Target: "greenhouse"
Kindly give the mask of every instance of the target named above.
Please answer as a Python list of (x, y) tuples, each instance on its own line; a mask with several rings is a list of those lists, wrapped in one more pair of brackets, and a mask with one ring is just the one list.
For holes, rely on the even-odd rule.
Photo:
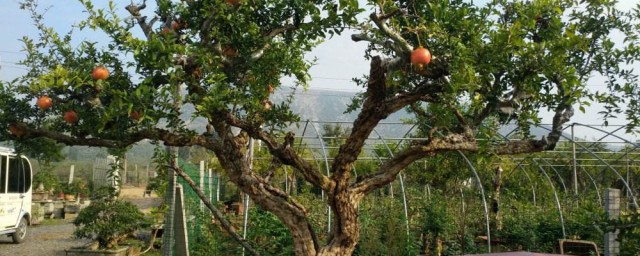
[[(488, 157), (475, 154), (456, 152), (417, 162), (401, 172), (396, 181), (367, 197), (360, 208), (361, 240), (356, 250), (356, 255), (415, 255), (417, 251), (427, 255), (454, 255), (508, 251), (560, 252), (560, 241), (579, 241), (575, 248), (564, 248), (564, 253), (588, 251), (594, 243), (599, 252), (633, 248), (637, 240), (632, 235), (619, 242), (605, 243), (608, 213), (617, 206), (618, 217), (637, 209), (636, 197), (639, 167), (638, 158), (640, 152), (634, 138), (624, 133), (622, 126), (593, 126), (574, 123), (566, 128), (555, 150), (521, 156)], [(195, 182), (199, 180), (210, 200), (224, 208), (228, 218), (244, 237), (256, 242), (256, 247), (267, 252), (286, 252), (291, 239), (285, 227), (272, 215), (260, 209), (228, 183), (214, 166), (201, 166), (185, 164), (183, 167)], [(215, 248), (218, 255), (242, 251), (241, 247), (229, 239), (215, 224), (205, 225), (211, 217), (187, 184), (182, 182), (185, 191), (187, 220), (198, 225), (187, 225), (191, 251), (196, 254), (207, 248)], [(297, 149), (323, 169), (328, 166), (344, 133), (348, 131), (350, 122), (316, 122), (308, 121), (299, 124), (296, 139)], [(415, 125), (400, 123), (381, 123), (368, 140), (366, 149), (357, 162), (353, 176), (365, 175), (386, 158), (393, 155), (396, 148), (423, 138), (413, 137)], [(282, 190), (300, 200), (321, 206), (324, 194), (313, 189), (285, 167), (272, 174), (273, 183), (280, 184)], [(311, 214), (314, 224), (324, 231), (318, 236), (326, 236), (332, 232), (330, 210), (326, 207), (312, 208)], [(268, 165), (268, 159), (261, 154), (261, 143), (253, 145), (254, 165)], [(507, 127), (500, 130), (497, 140), (516, 140), (518, 131)], [(533, 128), (532, 134), (547, 131), (543, 125)]]

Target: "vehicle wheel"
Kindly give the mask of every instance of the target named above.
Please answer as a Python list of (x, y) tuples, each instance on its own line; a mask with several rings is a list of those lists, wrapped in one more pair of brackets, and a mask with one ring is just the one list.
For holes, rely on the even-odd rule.
[(26, 219), (25, 218), (21, 218), (15, 233), (12, 234), (12, 238), (13, 242), (17, 244), (21, 243), (25, 240), (27, 233), (27, 228), (28, 224)]

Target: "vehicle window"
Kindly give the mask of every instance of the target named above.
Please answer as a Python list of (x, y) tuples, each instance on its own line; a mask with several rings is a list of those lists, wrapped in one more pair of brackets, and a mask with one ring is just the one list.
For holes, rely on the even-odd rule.
[(20, 193), (21, 186), (22, 188), (23, 186), (23, 174), (21, 166), (21, 162), (18, 158), (12, 157), (10, 157), (9, 160), (8, 184), (7, 189), (7, 193)]
[(7, 156), (0, 156), (1, 159), (0, 164), (1, 165), (0, 172), (0, 193), (6, 193), (6, 187), (7, 174), (6, 176), (7, 170)]
[(22, 192), (25, 193), (31, 189), (32, 181), (32, 171), (28, 162), (26, 159), (22, 158), (22, 165), (24, 172), (23, 171), (24, 183), (25, 187), (24, 185)]

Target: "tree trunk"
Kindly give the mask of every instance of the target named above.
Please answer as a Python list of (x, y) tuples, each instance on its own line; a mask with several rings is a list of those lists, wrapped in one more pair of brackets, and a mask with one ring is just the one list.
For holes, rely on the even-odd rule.
[(317, 238), (307, 217), (308, 211), (301, 205), (296, 202), (283, 191), (271, 185), (252, 171), (242, 151), (242, 143), (235, 144), (232, 138), (226, 140), (226, 147), (221, 148), (222, 152), (215, 152), (228, 177), (242, 192), (247, 194), (256, 203), (266, 210), (276, 215), (290, 231), (294, 241), (294, 249), (296, 255), (316, 255), (319, 247), (317, 242)]
[(249, 195), (254, 202), (278, 217), (289, 230), (294, 241), (294, 250), (296, 255), (316, 255), (318, 246), (317, 242), (317, 238), (311, 225), (307, 217), (307, 211), (299, 205), (294, 202), (287, 196), (285, 192), (264, 183), (251, 174), (236, 175), (229, 173), (229, 177), (238, 187), (241, 191)]
[(330, 199), (335, 220), (333, 225), (329, 243), (321, 249), (318, 255), (327, 256), (343, 256), (352, 255), (359, 239), (360, 229), (358, 218), (358, 208), (359, 200), (351, 193), (345, 190), (340, 192), (332, 199)]
[(349, 186), (351, 163), (339, 165), (339, 169), (332, 178), (336, 181), (334, 189), (328, 195), (328, 202), (331, 207), (335, 221), (333, 223), (331, 232), (329, 238), (329, 243), (321, 249), (318, 255), (329, 256), (333, 256), (352, 255), (359, 239), (360, 229), (358, 218), (358, 207), (363, 195), (349, 190)]

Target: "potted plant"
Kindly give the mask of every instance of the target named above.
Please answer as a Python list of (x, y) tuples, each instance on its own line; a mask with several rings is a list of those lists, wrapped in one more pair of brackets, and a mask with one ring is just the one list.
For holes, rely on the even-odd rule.
[(32, 201), (40, 201), (47, 200), (49, 195), (59, 186), (58, 178), (52, 171), (48, 170), (42, 170), (33, 175), (33, 184), (37, 185), (37, 189), (32, 193)]
[(149, 227), (149, 222), (141, 211), (132, 203), (120, 200), (93, 200), (89, 206), (81, 210), (73, 223), (76, 227), (74, 234), (76, 238), (86, 238), (91, 239), (95, 242), (90, 246), (82, 248), (75, 248), (67, 250), (67, 255), (85, 255), (89, 254), (110, 255), (126, 255), (127, 250), (127, 246), (119, 246), (119, 243), (133, 234), (136, 230)]
[(75, 190), (77, 194), (80, 199), (86, 199), (89, 193), (89, 188), (87, 184), (84, 180), (80, 179), (78, 179), (73, 181), (72, 186), (74, 186)]
[(70, 184), (66, 184), (62, 186), (62, 191), (64, 194), (64, 199), (67, 201), (74, 201), (77, 193), (77, 187), (75, 186), (76, 185), (72, 183)]

